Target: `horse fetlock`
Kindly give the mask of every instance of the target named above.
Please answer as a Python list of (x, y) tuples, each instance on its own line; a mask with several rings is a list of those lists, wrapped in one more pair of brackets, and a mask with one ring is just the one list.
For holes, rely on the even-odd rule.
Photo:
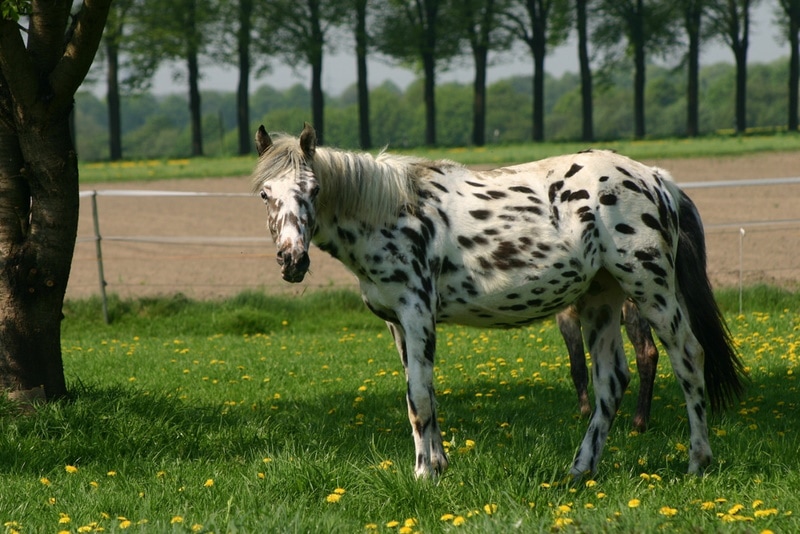
[(704, 473), (705, 469), (712, 463), (713, 456), (709, 448), (693, 448), (690, 452), (690, 457), (688, 469), (688, 473), (700, 476)]

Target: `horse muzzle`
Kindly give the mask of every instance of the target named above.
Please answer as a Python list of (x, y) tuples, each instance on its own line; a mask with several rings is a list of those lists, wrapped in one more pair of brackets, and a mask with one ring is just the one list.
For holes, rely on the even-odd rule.
[(281, 274), (284, 280), (291, 283), (297, 283), (302, 282), (310, 266), (310, 260), (307, 252), (303, 251), (296, 253), (285, 251), (279, 251), (277, 255), (277, 262), (281, 267)]

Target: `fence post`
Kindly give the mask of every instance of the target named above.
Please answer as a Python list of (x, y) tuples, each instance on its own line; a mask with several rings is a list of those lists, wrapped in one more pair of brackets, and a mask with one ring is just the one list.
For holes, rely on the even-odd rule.
[(97, 191), (93, 190), (91, 195), (92, 213), (93, 219), (94, 235), (96, 246), (96, 254), (98, 269), (99, 284), (100, 288), (102, 307), (103, 318), (105, 323), (110, 324), (106, 291), (106, 282), (104, 276), (104, 272), (102, 254), (101, 237), (99, 227), (99, 220), (97, 204)]
[(742, 226), (740, 229), (739, 250), (739, 315), (742, 315), (743, 309), (743, 255), (744, 239), (746, 232)]

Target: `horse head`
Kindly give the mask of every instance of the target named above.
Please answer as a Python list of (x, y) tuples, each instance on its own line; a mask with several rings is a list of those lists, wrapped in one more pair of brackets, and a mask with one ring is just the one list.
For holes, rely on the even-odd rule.
[(282, 279), (297, 284), (304, 279), (310, 265), (308, 249), (316, 227), (316, 215), (315, 200), (319, 192), (319, 184), (312, 167), (316, 146), (316, 133), (310, 124), (306, 122), (297, 145), (297, 139), (288, 138), (273, 142), (263, 125), (258, 128), (255, 138), (259, 161), (257, 178), (257, 189), (266, 206), (268, 219), (268, 227), (277, 248), (277, 263), (281, 266)]

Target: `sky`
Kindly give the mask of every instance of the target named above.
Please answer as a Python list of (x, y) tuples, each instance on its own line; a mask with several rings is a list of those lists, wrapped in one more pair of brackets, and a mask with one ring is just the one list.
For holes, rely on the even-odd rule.
[[(779, 44), (776, 39), (777, 33), (774, 23), (776, 2), (766, 2), (753, 9), (751, 23), (751, 39), (748, 57), (750, 63), (764, 63), (788, 56), (788, 44)], [(326, 94), (337, 96), (356, 81), (356, 67), (353, 52), (343, 48), (337, 53), (326, 53), (323, 62), (323, 89)], [(532, 59), (526, 47), (522, 46), (500, 58), (495, 58), (495, 65), (489, 67), (488, 83), (517, 75), (532, 75)], [(296, 69), (276, 63), (269, 74), (251, 80), (251, 90), (266, 84), (281, 90), (298, 83), (310, 87), (310, 67), (302, 65)], [(374, 57), (369, 59), (368, 68), (369, 86), (376, 87), (388, 79), (404, 90), (418, 75), (411, 70), (391, 65), (385, 60)], [(568, 42), (549, 53), (545, 62), (545, 70), (551, 75), (559, 77), (566, 72), (578, 72), (576, 40), (574, 36)], [(202, 70), (201, 90), (235, 91), (238, 75), (235, 65), (228, 69), (214, 66)], [(175, 80), (174, 72), (183, 73), (182, 65), (174, 64), (161, 67), (154, 80), (152, 92), (156, 94), (185, 93), (187, 89), (184, 79)], [(701, 53), (701, 65), (708, 65), (720, 62), (733, 63), (732, 52), (728, 46), (721, 42), (708, 45)], [(462, 63), (446, 72), (437, 72), (437, 84), (453, 81), (468, 83), (472, 81), (473, 73), (471, 61), (465, 59)], [(96, 83), (91, 89), (101, 98), (105, 96), (104, 83)]]

